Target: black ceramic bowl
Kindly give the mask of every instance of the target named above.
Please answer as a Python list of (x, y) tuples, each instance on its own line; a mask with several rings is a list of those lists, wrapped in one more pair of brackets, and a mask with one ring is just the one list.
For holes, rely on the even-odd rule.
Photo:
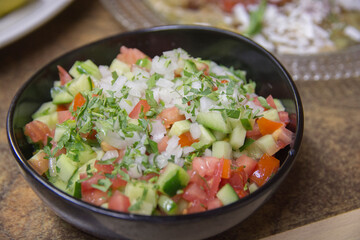
[[(300, 98), (293, 81), (281, 64), (268, 52), (250, 40), (237, 34), (209, 27), (193, 26), (163, 26), (120, 34), (85, 46), (70, 52), (54, 60), (40, 70), (25, 83), (16, 95), (10, 107), (7, 120), (7, 130), (9, 142), (13, 153), (23, 175), (32, 188), (45, 203), (60, 217), (83, 231), (102, 238), (121, 239), (199, 239), (209, 237), (225, 230), (244, 220), (265, 202), (274, 192), (287, 175), (294, 161), (299, 149), (303, 131), (303, 112)], [(57, 64), (68, 70), (76, 60), (92, 59), (97, 65), (109, 65), (118, 52), (121, 45), (138, 48), (150, 56), (158, 55), (165, 51), (180, 47), (184, 49), (193, 56), (211, 60), (224, 65), (247, 70), (249, 77), (257, 83), (256, 93), (265, 96), (271, 94), (277, 98), (282, 99), (293, 120), (293, 126), (295, 133), (295, 139), (293, 144), (277, 153), (277, 158), (281, 160), (281, 166), (278, 172), (263, 186), (252, 194), (232, 204), (213, 210), (195, 214), (176, 216), (146, 216), (122, 213), (109, 210), (94, 206), (72, 197), (54, 187), (43, 177), (37, 174), (26, 161), (32, 156), (32, 146), (28, 144), (23, 133), (23, 126), (31, 120), (31, 114), (44, 102), (50, 100), (50, 89), (53, 85), (53, 81), (58, 78)]]

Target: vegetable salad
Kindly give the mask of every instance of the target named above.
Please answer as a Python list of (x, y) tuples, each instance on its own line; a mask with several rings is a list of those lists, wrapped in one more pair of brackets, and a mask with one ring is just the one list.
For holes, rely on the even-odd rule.
[(58, 65), (59, 79), (51, 90), (52, 101), (44, 103), (33, 115), (33, 120), (25, 126), (24, 133), (37, 149), (28, 163), (41, 175), (45, 176), (54, 186), (67, 193), (86, 202), (109, 209), (128, 213), (148, 215), (174, 215), (201, 212), (230, 204), (250, 194), (266, 183), (278, 170), (281, 162), (274, 157), (275, 153), (292, 142), (293, 134), (287, 127), (291, 120), (280, 100), (270, 96), (262, 97), (255, 94), (255, 83), (246, 79), (246, 72), (220, 65), (212, 61), (192, 57), (182, 49), (174, 49), (152, 59), (139, 50), (122, 46), (119, 53), (109, 66), (97, 66), (90, 60), (76, 62), (68, 71)]

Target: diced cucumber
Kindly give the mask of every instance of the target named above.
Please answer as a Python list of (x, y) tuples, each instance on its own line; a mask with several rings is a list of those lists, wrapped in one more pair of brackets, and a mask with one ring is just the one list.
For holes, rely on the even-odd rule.
[(250, 145), (243, 151), (240, 153), (243, 153), (250, 157), (254, 159), (260, 159), (264, 153), (262, 149), (260, 149), (260, 148), (255, 142)]
[(228, 183), (222, 187), (218, 192), (216, 195), (223, 204), (223, 205), (227, 205), (237, 201), (239, 198), (237, 194), (230, 184)]
[(267, 134), (256, 140), (253, 144), (257, 145), (263, 152), (264, 153), (266, 153), (271, 156), (277, 152), (278, 150), (278, 146), (277, 148), (276, 142), (271, 134)]
[(97, 66), (90, 60), (85, 60), (87, 61), (76, 61), (69, 71), (70, 75), (74, 77), (75, 78), (79, 78), (81, 74), (84, 74), (92, 76), (97, 79), (100, 80), (102, 77), (100, 72)]
[(57, 161), (56, 165), (59, 170), (58, 173), (59, 178), (66, 183), (67, 183), (77, 169), (78, 168), (74, 165), (72, 160), (64, 154), (62, 154)]
[(53, 113), (46, 115), (40, 116), (34, 119), (35, 120), (40, 121), (44, 123), (51, 129), (55, 129), (56, 125), (58, 122), (58, 117), (57, 112), (53, 112)]
[(139, 59), (136, 61), (136, 65), (137, 65), (148, 70), (151, 70), (152, 63), (151, 60), (150, 60), (147, 58), (142, 58), (144, 59)]
[(73, 95), (67, 91), (67, 89), (63, 86), (59, 86), (61, 87), (55, 87), (51, 89), (51, 96), (53, 100), (52, 102), (55, 104), (64, 104), (71, 103), (73, 100)]
[(245, 129), (246, 130), (252, 130), (255, 123), (255, 119), (243, 118), (240, 119), (241, 124)]
[(255, 93), (256, 82), (255, 84), (255, 82), (252, 82), (245, 84), (242, 86), (243, 88), (246, 92), (247, 93), (252, 94), (250, 93)]
[(173, 124), (168, 134), (170, 136), (179, 136), (184, 133), (190, 131), (190, 126), (191, 124), (189, 120), (180, 120), (182, 121), (178, 121)]
[(196, 142), (191, 145), (193, 147), (196, 149), (200, 149), (205, 146), (205, 147), (211, 145), (214, 141), (215, 143), (216, 139), (215, 136), (211, 133), (212, 132), (200, 124), (199, 126), (200, 128), (201, 133), (200, 140), (199, 142)]
[(170, 196), (174, 196), (177, 192), (177, 191), (186, 187), (190, 179), (190, 177), (186, 171), (184, 169), (177, 165), (173, 163), (169, 162), (165, 169), (165, 170), (159, 177), (157, 183), (159, 186), (159, 190), (164, 193)]
[(58, 125), (57, 125), (55, 130), (54, 137), (54, 141), (57, 142), (61, 139), (61, 138), (66, 132), (70, 132), (70, 130), (71, 128), (76, 126), (76, 121), (74, 120), (67, 120), (66, 123), (68, 125), (62, 125), (64, 124)]
[(40, 107), (32, 116), (33, 119), (37, 118), (41, 116), (48, 115), (54, 112), (56, 112), (57, 108), (57, 105), (53, 104), (53, 102), (45, 102), (47, 103), (43, 103)]
[(196, 120), (201, 124), (211, 129), (225, 133), (230, 133), (231, 129), (230, 123), (225, 119), (223, 117), (220, 111), (212, 111), (210, 112), (199, 112)]
[(173, 215), (177, 213), (177, 204), (170, 198), (164, 195), (162, 195), (159, 197), (158, 204), (160, 208), (160, 209), (168, 215)]
[(188, 59), (184, 61), (184, 69), (183, 67), (184, 72), (187, 72), (193, 74), (197, 72), (198, 72), (196, 65), (192, 60), (188, 60)]
[(74, 97), (77, 93), (81, 92), (86, 91), (91, 91), (92, 89), (92, 81), (90, 77), (84, 74), (83, 74), (79, 76), (80, 77), (75, 79), (69, 84), (68, 89), (68, 90)]
[(79, 159), (80, 165), (82, 165), (88, 162), (88, 161), (97, 157), (97, 153), (87, 144), (86, 143), (82, 143), (84, 149), (79, 153)]
[(189, 206), (189, 202), (185, 200), (182, 197), (177, 203), (177, 214), (184, 214), (184, 212)]
[(53, 184), (56, 187), (65, 192), (67, 191), (67, 183), (62, 180), (57, 176), (55, 177), (49, 177), (49, 182)]
[(127, 64), (115, 58), (112, 62), (109, 68), (109, 69), (111, 72), (116, 71), (116, 72), (118, 75), (119, 76), (124, 74), (125, 73), (130, 72), (130, 66)]
[(266, 111), (265, 111), (262, 113), (263, 117), (269, 120), (275, 121), (278, 122), (280, 121), (279, 115), (277, 110), (272, 108), (273, 109), (270, 109)]
[(218, 142), (219, 141), (224, 139), (227, 137), (227, 133), (226, 135), (225, 133), (214, 130), (212, 132)]
[(242, 146), (243, 146), (245, 140), (246, 134), (246, 130), (241, 124), (234, 128), (230, 135), (230, 143), (232, 147), (234, 150), (238, 149)]
[(157, 195), (156, 190), (154, 184), (142, 182), (138, 181), (139, 182), (130, 182), (126, 185), (124, 194), (128, 197), (132, 206), (136, 204), (140, 205), (134, 210), (130, 212), (137, 213), (147, 215), (151, 215), (152, 211), (153, 211), (157, 204)]
[(80, 174), (82, 173), (93, 172), (97, 171), (94, 166), (96, 161), (97, 160), (102, 158), (94, 158), (90, 160), (86, 163), (82, 165), (82, 166), (78, 168), (78, 173)]
[(258, 185), (257, 187), (256, 182), (255, 184), (254, 182), (250, 184), (248, 188), (249, 188), (250, 194), (254, 192), (258, 189)]
[(273, 99), (278, 112), (283, 111), (285, 111), (285, 108), (282, 103), (281, 100), (277, 99), (273, 98), (275, 99)]
[(236, 128), (237, 126), (241, 124), (239, 117), (238, 119), (232, 118), (228, 118), (228, 120), (230, 124), (232, 129)]
[(212, 148), (212, 156), (215, 157), (219, 158), (232, 159), (232, 148), (229, 142), (223, 141), (217, 141), (213, 143)]

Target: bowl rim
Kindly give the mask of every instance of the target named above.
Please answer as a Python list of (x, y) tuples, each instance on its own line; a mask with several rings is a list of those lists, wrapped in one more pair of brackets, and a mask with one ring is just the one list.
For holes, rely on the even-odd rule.
[[(287, 71), (274, 55), (248, 38), (237, 33), (208, 26), (190, 25), (164, 25), (156, 27), (145, 28), (132, 31), (128, 31), (110, 36), (84, 45), (64, 53), (49, 62), (37, 71), (19, 88), (11, 102), (8, 112), (6, 122), (7, 138), (12, 152), (20, 168), (28, 175), (37, 181), (48, 190), (72, 204), (76, 205), (84, 209), (111, 217), (126, 220), (149, 222), (166, 222), (195, 220), (196, 219), (229, 212), (246, 205), (254, 201), (265, 194), (269, 188), (290, 170), (299, 151), (303, 134), (304, 122), (304, 117), (302, 104), (299, 93), (293, 80)], [(295, 133), (295, 140), (290, 151), (276, 174), (267, 182), (255, 192), (246, 196), (231, 204), (214, 209), (192, 214), (168, 216), (151, 216), (127, 213), (119, 212), (92, 205), (74, 197), (60, 190), (54, 186), (43, 177), (38, 174), (27, 162), (22, 153), (18, 144), (12, 127), (15, 108), (22, 94), (39, 74), (57, 61), (76, 52), (81, 51), (89, 47), (130, 35), (135, 35), (145, 33), (151, 33), (171, 31), (180, 31), (182, 30), (192, 30), (208, 32), (213, 32), (246, 42), (261, 51), (265, 56), (271, 60), (286, 78), (295, 100), (295, 105), (297, 116), (296, 125), (297, 123), (297, 129)]]

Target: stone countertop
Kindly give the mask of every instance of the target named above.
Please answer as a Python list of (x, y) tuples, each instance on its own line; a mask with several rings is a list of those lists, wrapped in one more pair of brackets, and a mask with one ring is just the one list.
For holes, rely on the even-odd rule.
[[(305, 117), (305, 129), (301, 151), (289, 175), (272, 198), (245, 221), (210, 239), (258, 239), (266, 237), (360, 208), (360, 89), (360, 79), (351, 79), (347, 80), (313, 81), (296, 81), (303, 102)], [(99, 1), (77, 0), (52, 20), (22, 39), (0, 50), (0, 208), (0, 239), (95, 239), (68, 224), (55, 215), (34, 193), (20, 174), (9, 148), (6, 136), (6, 116), (11, 100), (21, 85), (34, 73), (49, 61), (68, 51), (90, 42), (124, 31), (112, 16), (103, 7)]]

